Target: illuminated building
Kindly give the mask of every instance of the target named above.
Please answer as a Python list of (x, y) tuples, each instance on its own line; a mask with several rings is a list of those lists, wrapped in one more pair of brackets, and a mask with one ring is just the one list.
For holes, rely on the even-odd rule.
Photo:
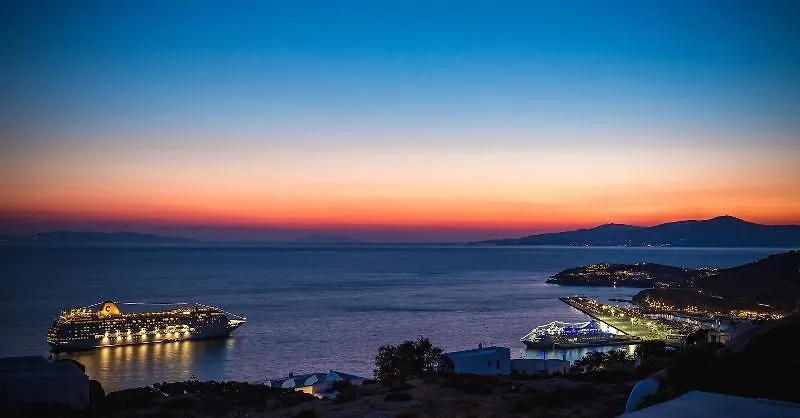
[[(198, 304), (172, 304), (180, 307), (174, 309), (150, 312), (138, 312), (122, 313), (116, 303), (107, 301), (100, 303), (64, 312), (56, 319), (48, 332), (47, 341), (55, 351), (79, 350), (100, 347), (156, 343), (187, 340), (220, 338), (226, 337), (245, 322), (245, 318), (237, 315), (231, 314), (215, 307)], [(100, 305), (97, 311), (89, 308)]]

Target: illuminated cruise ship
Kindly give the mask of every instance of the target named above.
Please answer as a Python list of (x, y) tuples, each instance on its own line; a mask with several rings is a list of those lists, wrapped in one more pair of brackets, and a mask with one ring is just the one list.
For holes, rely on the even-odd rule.
[(579, 323), (552, 322), (535, 328), (520, 340), (529, 348), (564, 348), (598, 346), (634, 343), (634, 339), (630, 337), (616, 334), (617, 331), (609, 327), (604, 328), (595, 320)]
[(246, 318), (223, 311), (219, 308), (198, 304), (165, 304), (176, 307), (168, 310), (122, 313), (117, 305), (148, 305), (137, 303), (118, 303), (107, 301), (84, 307), (63, 311), (48, 330), (47, 341), (55, 351), (79, 350), (100, 347), (168, 342), (186, 340), (221, 338), (226, 337), (245, 322)]

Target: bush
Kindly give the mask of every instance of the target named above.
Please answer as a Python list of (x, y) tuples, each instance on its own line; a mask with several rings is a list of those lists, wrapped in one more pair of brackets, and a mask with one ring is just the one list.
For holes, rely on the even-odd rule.
[(421, 337), (415, 341), (409, 340), (395, 346), (389, 345), (381, 346), (375, 360), (376, 367), (374, 373), (376, 378), (382, 382), (405, 381), (406, 379), (436, 372), (439, 365), (442, 361), (443, 349), (436, 347), (426, 338)]
[(410, 393), (404, 392), (392, 392), (387, 395), (384, 400), (388, 402), (400, 402), (409, 401), (413, 399), (412, 395)]

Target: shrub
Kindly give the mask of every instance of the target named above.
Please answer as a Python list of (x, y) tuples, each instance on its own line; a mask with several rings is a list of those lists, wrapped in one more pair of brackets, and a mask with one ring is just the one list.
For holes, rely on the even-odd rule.
[(438, 366), (442, 360), (443, 349), (436, 347), (426, 338), (421, 337), (415, 341), (408, 340), (396, 346), (389, 345), (381, 346), (375, 360), (375, 377), (382, 382), (405, 381), (406, 379), (436, 372)]

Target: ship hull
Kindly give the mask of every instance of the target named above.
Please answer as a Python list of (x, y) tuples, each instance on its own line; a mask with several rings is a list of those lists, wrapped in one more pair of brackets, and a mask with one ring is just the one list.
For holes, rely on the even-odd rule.
[(565, 349), (572, 348), (595, 347), (638, 344), (640, 341), (632, 340), (608, 340), (606, 341), (598, 341), (576, 342), (545, 343), (529, 341), (522, 341), (528, 349)]
[(107, 347), (128, 346), (134, 345), (167, 343), (181, 341), (190, 341), (203, 340), (222, 339), (230, 337), (231, 332), (226, 330), (221, 332), (206, 333), (177, 338), (120, 338), (119, 340), (107, 341), (102, 341), (104, 339), (92, 338), (81, 341), (76, 341), (68, 343), (62, 343), (54, 341), (47, 341), (52, 351), (58, 352), (81, 351)]
[(129, 339), (127, 336), (113, 337), (107, 339), (103, 338), (88, 338), (84, 340), (76, 341), (72, 341), (68, 343), (48, 340), (51, 350), (55, 352), (80, 351), (106, 347), (126, 346), (148, 344), (155, 344), (184, 341), (222, 339), (230, 337), (231, 333), (237, 327), (231, 328), (223, 328), (206, 330), (185, 335), (174, 335), (169, 337), (163, 336), (156, 336), (153, 332), (146, 335), (132, 335)]

